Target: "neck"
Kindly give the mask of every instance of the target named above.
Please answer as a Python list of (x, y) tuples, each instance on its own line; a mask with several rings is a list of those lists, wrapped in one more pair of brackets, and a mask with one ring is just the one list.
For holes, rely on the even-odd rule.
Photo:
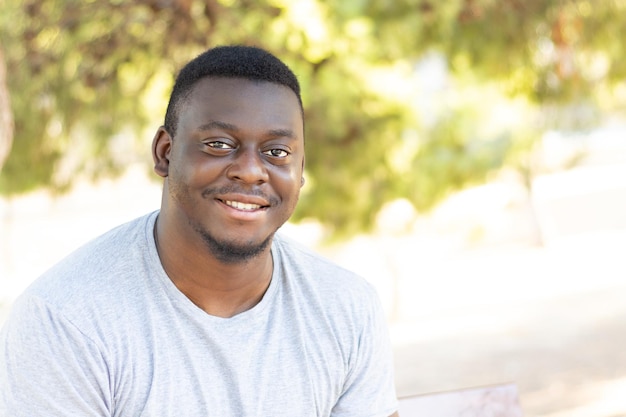
[(210, 315), (229, 318), (252, 308), (260, 302), (270, 284), (273, 271), (273, 262), (269, 245), (265, 250), (256, 256), (241, 262), (224, 262), (208, 252), (206, 247), (199, 248), (192, 245), (181, 245), (163, 230), (157, 217), (154, 230), (154, 236), (158, 254), (164, 269), (172, 282), (190, 301)]

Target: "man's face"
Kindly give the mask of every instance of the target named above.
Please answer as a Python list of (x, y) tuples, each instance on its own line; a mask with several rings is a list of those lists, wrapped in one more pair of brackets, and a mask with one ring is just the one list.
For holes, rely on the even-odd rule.
[(257, 82), (236, 78), (205, 78), (197, 83), (180, 110), (176, 135), (171, 141), (164, 207), (173, 213), (180, 231), (187, 240), (201, 239), (219, 259), (228, 263), (249, 259), (266, 248), (276, 230), (291, 216), (297, 203), (302, 182), (304, 154), (303, 124), (300, 105), (295, 94), (288, 87), (268, 82)]

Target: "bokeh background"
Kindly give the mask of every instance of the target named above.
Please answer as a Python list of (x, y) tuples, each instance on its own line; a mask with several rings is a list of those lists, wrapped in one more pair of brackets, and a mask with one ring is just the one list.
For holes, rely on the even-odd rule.
[(524, 415), (547, 417), (626, 417), (626, 258), (626, 2), (622, 0), (453, 0), (442, 2), (426, 0), (139, 0), (135, 1), (5, 0), (0, 8), (0, 322), (17, 295), (43, 271), (78, 246), (118, 224), (159, 207), (160, 183), (151, 171), (150, 142), (163, 117), (174, 74), (187, 60), (213, 45), (239, 43), (262, 46), (285, 60), (301, 78), (307, 123), (307, 181), (297, 213), (283, 231), (362, 275), (377, 287), (387, 313), (395, 354), (398, 395), (402, 396), (508, 382), (517, 383)]

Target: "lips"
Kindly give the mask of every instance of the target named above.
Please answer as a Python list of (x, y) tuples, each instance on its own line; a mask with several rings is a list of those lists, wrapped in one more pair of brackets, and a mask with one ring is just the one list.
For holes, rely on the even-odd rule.
[(249, 213), (251, 214), (255, 212), (263, 211), (272, 205), (272, 200), (270, 197), (269, 199), (261, 195), (257, 195), (245, 193), (238, 193), (229, 192), (221, 194), (214, 195), (214, 198), (226, 206), (231, 208), (241, 213)]
[(223, 200), (224, 203), (229, 206), (239, 210), (246, 211), (252, 211), (257, 210), (264, 207), (258, 204), (257, 204), (238, 202), (240, 201)]

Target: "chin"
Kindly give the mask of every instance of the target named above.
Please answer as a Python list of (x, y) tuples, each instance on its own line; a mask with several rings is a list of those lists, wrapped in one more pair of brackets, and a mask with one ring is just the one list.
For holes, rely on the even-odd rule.
[(243, 242), (216, 238), (206, 231), (198, 230), (206, 246), (219, 261), (230, 264), (244, 263), (253, 259), (264, 253), (271, 243), (274, 233), (270, 234), (267, 238), (259, 242), (255, 241), (247, 241)]

